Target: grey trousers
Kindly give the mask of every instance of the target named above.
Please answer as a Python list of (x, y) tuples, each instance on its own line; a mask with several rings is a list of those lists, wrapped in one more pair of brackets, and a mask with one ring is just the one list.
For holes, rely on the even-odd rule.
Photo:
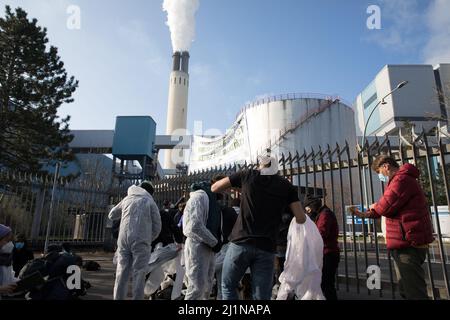
[(408, 248), (390, 250), (395, 263), (395, 268), (399, 284), (400, 295), (405, 299), (410, 300), (428, 300), (429, 298), (427, 291), (427, 286), (425, 280), (425, 273), (422, 266), (425, 261), (427, 252), (427, 248), (417, 248), (412, 247)]

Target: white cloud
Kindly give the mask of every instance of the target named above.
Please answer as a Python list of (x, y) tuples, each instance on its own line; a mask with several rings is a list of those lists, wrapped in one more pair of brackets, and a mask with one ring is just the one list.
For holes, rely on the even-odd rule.
[(446, 0), (435, 0), (430, 6), (427, 13), (427, 24), (430, 31), (430, 38), (423, 52), (425, 61), (427, 63), (433, 64), (445, 62), (450, 62), (450, 1)]
[(420, 32), (423, 28), (425, 18), (418, 9), (418, 0), (380, 0), (381, 16), (381, 30), (371, 30), (366, 39), (367, 41), (375, 43), (385, 49), (394, 51), (407, 52), (415, 49), (420, 45), (423, 40), (420, 36)]
[(419, 52), (423, 59), (423, 63), (432, 64), (446, 62), (450, 62), (450, 0), (433, 0), (427, 3), (428, 5), (424, 10), (418, 5), (424, 3), (417, 0), (380, 0), (382, 24), (382, 30), (372, 30), (366, 39), (373, 42), (387, 50), (394, 51), (399, 51), (404, 53), (415, 52)]

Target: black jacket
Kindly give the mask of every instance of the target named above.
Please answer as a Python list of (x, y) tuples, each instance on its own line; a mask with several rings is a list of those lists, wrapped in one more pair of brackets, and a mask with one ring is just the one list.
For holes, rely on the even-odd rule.
[(12, 253), (12, 257), (13, 269), (15, 273), (15, 277), (19, 277), (18, 276), (21, 270), (25, 265), (28, 261), (35, 259), (33, 253), (26, 245), (21, 249), (14, 248)]
[(152, 243), (152, 247), (155, 247), (158, 243), (162, 243), (164, 247), (165, 246), (169, 244), (174, 243), (174, 234), (177, 232), (175, 223), (174, 218), (175, 213), (177, 213), (172, 210), (164, 209), (160, 211), (161, 221), (162, 226), (161, 227), (161, 231), (157, 239), (155, 239)]

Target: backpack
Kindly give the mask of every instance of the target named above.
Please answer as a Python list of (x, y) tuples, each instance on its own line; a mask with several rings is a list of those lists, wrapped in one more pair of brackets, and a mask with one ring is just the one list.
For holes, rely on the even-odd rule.
[(211, 190), (211, 184), (207, 182), (201, 182), (194, 185), (194, 189), (199, 190), (203, 190), (208, 195), (209, 203), (208, 219), (206, 225), (207, 229), (211, 232), (218, 241), (218, 244), (212, 249), (215, 253), (219, 252), (223, 244), (222, 227), (222, 210), (218, 202), (215, 194)]
[(32, 300), (70, 300), (82, 295), (86, 295), (86, 291), (91, 285), (82, 279), (81, 280), (81, 289), (73, 289), (69, 290), (66, 285), (66, 281), (68, 277), (67, 270), (68, 266), (73, 265), (79, 265), (80, 257), (76, 255), (67, 253), (63, 253), (56, 251), (51, 251), (42, 258), (35, 259), (28, 262), (20, 271), (19, 278), (22, 279), (36, 272), (40, 273), (42, 277), (49, 277), (43, 287), (30, 290), (29, 297)]
[(20, 270), (19, 275), (19, 279), (23, 279), (35, 273), (36, 272), (38, 272), (44, 277), (48, 275), (48, 265), (45, 259), (43, 258), (39, 258), (37, 259), (31, 260), (26, 263), (24, 267)]

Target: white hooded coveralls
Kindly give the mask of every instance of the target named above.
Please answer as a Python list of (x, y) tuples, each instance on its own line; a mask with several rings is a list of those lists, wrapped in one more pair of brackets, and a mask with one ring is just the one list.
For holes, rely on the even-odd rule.
[(209, 210), (209, 199), (207, 194), (202, 189), (194, 192), (190, 193), (190, 198), (186, 205), (183, 216), (183, 233), (187, 238), (185, 244), (184, 255), (187, 281), (188, 281), (185, 300), (203, 300), (208, 299), (211, 292), (215, 269), (215, 255), (212, 249), (216, 245), (218, 241), (206, 227)]
[(284, 266), (284, 270), (279, 278), (280, 284), (277, 300), (286, 300), (291, 292), (296, 294), (298, 300), (325, 300), (321, 288), (321, 283), (323, 259), (323, 240), (317, 227), (313, 221), (307, 215), (305, 224), (298, 224), (294, 218), (291, 222), (288, 233), (288, 242), (286, 254), (286, 260)]
[(121, 219), (116, 254), (117, 262), (116, 277), (114, 289), (114, 300), (125, 300), (128, 290), (128, 281), (132, 271), (132, 280), (133, 300), (142, 300), (144, 296), (145, 279), (148, 263), (151, 253), (151, 244), (158, 236), (161, 230), (161, 220), (159, 210), (152, 196), (143, 188), (136, 186), (131, 186), (128, 190), (128, 196), (126, 197), (110, 211), (109, 216), (111, 220)]

